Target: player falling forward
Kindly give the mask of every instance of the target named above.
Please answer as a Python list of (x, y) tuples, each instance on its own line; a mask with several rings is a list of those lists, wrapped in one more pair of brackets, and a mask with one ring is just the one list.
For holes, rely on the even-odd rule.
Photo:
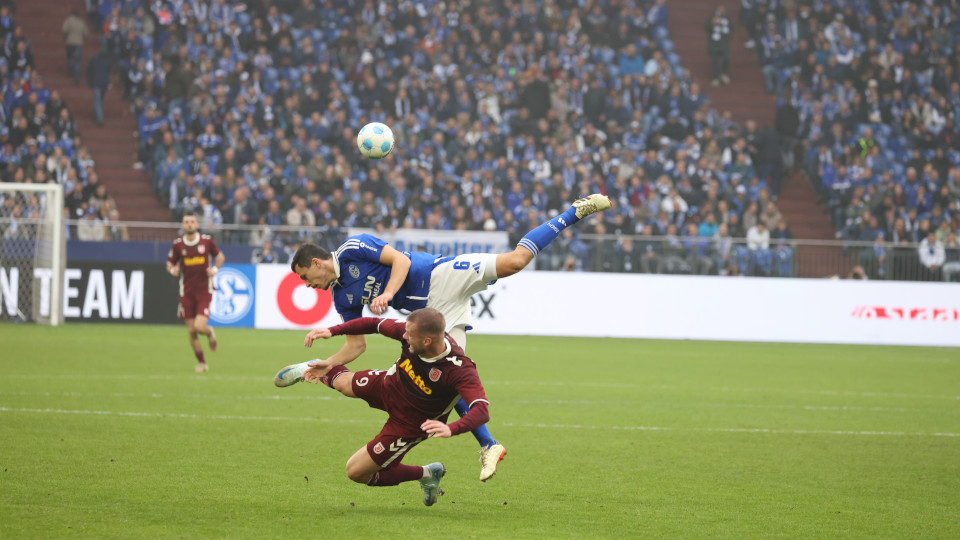
[[(566, 228), (594, 213), (611, 207), (610, 199), (597, 193), (577, 201), (566, 211), (527, 233), (513, 251), (499, 254), (468, 254), (445, 258), (422, 252), (400, 252), (378, 238), (368, 235), (351, 236), (332, 254), (319, 246), (308, 244), (301, 246), (292, 260), (291, 267), (310, 288), (331, 289), (335, 308), (346, 322), (360, 317), (364, 305), (369, 305), (374, 314), (383, 314), (389, 306), (399, 309), (413, 310), (428, 306), (437, 310), (445, 317), (448, 332), (460, 347), (466, 349), (466, 332), (471, 326), (470, 296), (487, 288), (492, 282), (519, 272)], [(481, 481), (486, 481), (496, 473), (497, 465), (506, 453), (505, 448), (493, 438), (486, 426), (480, 426), (472, 432), (481, 446)], [(354, 360), (365, 351), (366, 341), (363, 335), (348, 336), (341, 349), (325, 360), (331, 364), (342, 365)], [(299, 381), (309, 362), (288, 366), (275, 377), (276, 386), (289, 386)], [(467, 404), (461, 400), (455, 408), (461, 416), (468, 412)], [(309, 346), (318, 335), (315, 329), (306, 336), (305, 345)]]
[(209, 309), (214, 289), (213, 277), (224, 263), (226, 257), (217, 247), (212, 237), (198, 232), (199, 225), (196, 216), (192, 214), (185, 214), (182, 220), (183, 235), (175, 240), (168, 255), (166, 266), (168, 272), (175, 277), (179, 276), (179, 291), (178, 318), (184, 321), (189, 333), (189, 340), (198, 362), (195, 371), (200, 374), (208, 369), (199, 335), (206, 335), (211, 352), (216, 350), (218, 344), (214, 329), (208, 325)]
[[(387, 412), (389, 417), (378, 435), (350, 457), (346, 464), (347, 474), (352, 481), (373, 486), (393, 486), (403, 482), (418, 480), (421, 486), (424, 504), (431, 507), (443, 493), (439, 485), (447, 470), (440, 462), (422, 466), (410, 466), (401, 463), (403, 455), (426, 438), (433, 437), (445, 438), (464, 433), (489, 421), (488, 402), (475, 365), (444, 331), (446, 325), (442, 315), (436, 310), (424, 308), (412, 312), (405, 322), (378, 318), (358, 318), (333, 327), (314, 330), (316, 337), (325, 339), (338, 335), (348, 336), (378, 333), (401, 342), (401, 357), (387, 370), (368, 370), (352, 373), (346, 367), (323, 360), (314, 361), (301, 375), (308, 382), (322, 382), (346, 396), (363, 399), (371, 407)], [(454, 403), (461, 397), (469, 404), (469, 411), (458, 420), (450, 424), (445, 423)]]

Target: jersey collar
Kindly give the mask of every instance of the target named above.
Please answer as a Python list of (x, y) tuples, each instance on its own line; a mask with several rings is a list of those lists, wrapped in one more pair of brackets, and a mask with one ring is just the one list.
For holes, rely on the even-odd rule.
[(336, 252), (331, 253), (331, 258), (336, 278), (335, 284), (340, 285), (339, 280), (341, 274), (339, 260), (338, 262), (338, 257)]
[(186, 239), (186, 235), (183, 236), (183, 243), (188, 246), (194, 246), (198, 244), (200, 240), (201, 236), (199, 232), (197, 232), (196, 235), (196, 239), (192, 242), (191, 242)]
[(430, 358), (421, 358), (422, 361), (429, 363), (433, 363), (446, 356), (450, 353), (451, 349), (450, 342), (445, 338), (444, 339), (445, 347), (444, 351), (440, 354), (434, 357)]

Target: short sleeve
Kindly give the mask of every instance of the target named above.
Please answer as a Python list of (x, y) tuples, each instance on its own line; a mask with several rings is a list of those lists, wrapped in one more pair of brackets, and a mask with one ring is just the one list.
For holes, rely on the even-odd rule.
[(173, 265), (178, 264), (180, 257), (180, 252), (176, 249), (174, 244), (169, 251), (167, 258), (167, 262)]
[(348, 238), (342, 245), (338, 251), (338, 258), (341, 262), (346, 261), (364, 261), (379, 264), (382, 251), (387, 244), (382, 240), (374, 236), (367, 234), (362, 234)]

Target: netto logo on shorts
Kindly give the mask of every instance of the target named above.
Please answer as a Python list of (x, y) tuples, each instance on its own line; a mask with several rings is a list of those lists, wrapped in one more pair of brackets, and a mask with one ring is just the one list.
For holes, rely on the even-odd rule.
[(240, 320), (248, 313), (253, 305), (253, 287), (246, 275), (239, 271), (229, 267), (223, 267), (215, 276), (215, 290), (212, 301), (211, 310), (214, 317), (221, 323), (232, 323)]

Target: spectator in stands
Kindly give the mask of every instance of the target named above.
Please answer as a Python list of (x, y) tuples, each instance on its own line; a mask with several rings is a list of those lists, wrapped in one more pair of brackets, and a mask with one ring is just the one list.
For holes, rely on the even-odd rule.
[(87, 65), (86, 72), (86, 79), (87, 85), (93, 90), (93, 102), (95, 116), (98, 126), (104, 126), (103, 99), (109, 84), (109, 79), (111, 67), (109, 56), (106, 50), (102, 50), (97, 54), (91, 58)]
[(74, 79), (75, 83), (79, 84), (80, 76), (82, 69), (82, 49), (84, 41), (89, 32), (87, 25), (81, 17), (78, 11), (74, 9), (70, 13), (62, 25), (62, 31), (66, 48), (66, 55), (67, 71), (69, 76)]
[[(752, 268), (752, 272), (757, 274), (766, 276), (771, 275), (772, 256), (770, 250), (770, 233), (763, 221), (758, 221), (747, 232), (747, 248), (749, 251), (749, 268)], [(741, 274), (747, 274), (743, 266), (741, 264)]]
[(942, 267), (943, 280), (949, 282), (960, 281), (960, 241), (958, 241), (957, 232), (951, 232), (943, 242), (945, 254), (945, 261)]
[(119, 211), (115, 208), (111, 208), (108, 213), (107, 217), (104, 221), (106, 228), (106, 240), (113, 241), (129, 241), (130, 237), (127, 225), (121, 222)]
[(105, 240), (105, 229), (103, 221), (100, 218), (96, 209), (91, 207), (86, 209), (85, 214), (85, 218), (80, 221), (77, 226), (77, 238), (82, 241), (101, 241)]
[(682, 274), (689, 274), (693, 271), (686, 259), (687, 253), (687, 249), (682, 240), (678, 235), (678, 228), (674, 223), (670, 223), (667, 227), (665, 237), (661, 246), (662, 255), (659, 259), (659, 263), (657, 273)]
[(927, 272), (922, 276), (922, 280), (941, 280), (941, 269), (946, 261), (946, 255), (944, 245), (936, 239), (936, 233), (932, 230), (927, 233), (925, 238), (921, 241), (917, 251), (921, 264), (926, 268)]
[(708, 54), (711, 60), (713, 75), (711, 85), (715, 87), (721, 84), (730, 84), (730, 79), (727, 72), (729, 64), (730, 52), (729, 42), (731, 30), (730, 22), (725, 13), (725, 8), (721, 5), (716, 8), (714, 12), (707, 20), (704, 27), (707, 34), (708, 46)]

